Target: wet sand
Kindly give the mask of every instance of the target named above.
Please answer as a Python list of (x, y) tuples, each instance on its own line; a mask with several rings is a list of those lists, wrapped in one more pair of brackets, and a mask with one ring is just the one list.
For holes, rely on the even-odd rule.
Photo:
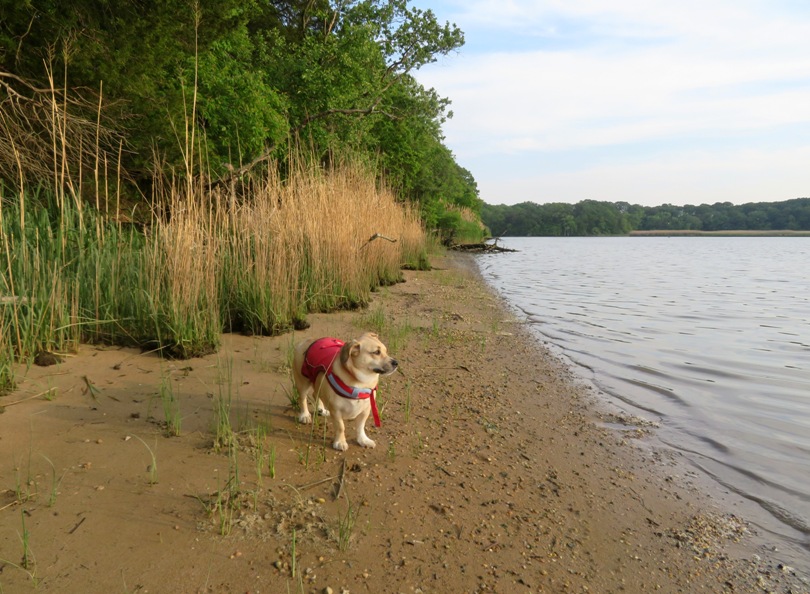
[[(744, 519), (718, 507), (667, 451), (656, 447), (644, 422), (610, 415), (594, 392), (578, 381), (564, 363), (540, 346), (478, 277), (468, 256), (452, 255), (434, 258), (434, 271), (405, 273), (406, 282), (380, 290), (368, 310), (311, 315), (309, 330), (272, 338), (225, 335), (219, 354), (188, 361), (165, 361), (129, 348), (85, 346), (56, 366), (30, 368), (15, 392), (0, 398), (0, 586), (0, 592), (350, 592), (412, 593), (525, 592), (810, 592), (806, 576), (765, 553)], [(291, 344), (306, 337), (335, 336), (346, 339), (375, 327), (401, 364), (401, 372), (380, 381), (381, 427), (367, 429), (377, 448), (363, 450), (351, 437), (347, 453), (332, 451), (328, 422), (306, 427), (296, 423), (288, 364)], [(219, 423), (221, 448), (216, 446), (218, 410), (228, 404), (236, 448), (227, 448), (227, 424)], [(179, 422), (180, 436), (167, 437), (165, 408)]]

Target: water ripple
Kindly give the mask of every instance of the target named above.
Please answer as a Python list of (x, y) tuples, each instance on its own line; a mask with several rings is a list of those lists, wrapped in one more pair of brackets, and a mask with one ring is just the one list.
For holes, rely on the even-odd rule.
[(758, 504), (763, 513), (763, 528), (792, 543), (807, 542), (810, 513), (810, 313), (810, 273), (807, 264), (808, 238), (506, 238), (505, 245), (520, 250), (515, 254), (484, 255), (478, 260), (484, 277), (527, 318), (537, 333), (562, 349), (566, 356), (610, 397), (660, 420), (662, 437), (723, 486)]

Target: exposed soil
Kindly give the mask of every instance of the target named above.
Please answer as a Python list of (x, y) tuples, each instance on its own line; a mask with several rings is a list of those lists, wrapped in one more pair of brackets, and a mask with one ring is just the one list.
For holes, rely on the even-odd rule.
[[(433, 261), (438, 268), (429, 272), (405, 271), (406, 282), (381, 290), (368, 310), (311, 316), (308, 331), (272, 338), (226, 335), (221, 353), (187, 361), (167, 361), (129, 349), (88, 347), (52, 366), (30, 368), (16, 391), (0, 402), (0, 592), (125, 593), (209, 592), (458, 593), (487, 592), (810, 592), (805, 576), (756, 550), (746, 521), (715, 507), (669, 454), (652, 446), (647, 436), (656, 429), (637, 419), (607, 417), (596, 395), (575, 379), (563, 363), (537, 344), (469, 267), (469, 256), (451, 254)], [(401, 372), (381, 381), (382, 428), (367, 428), (378, 447), (367, 451), (351, 440), (346, 454), (331, 450), (328, 423), (305, 427), (295, 422), (288, 362), (291, 343), (307, 337), (332, 336), (348, 339), (384, 321), (380, 336), (400, 362)], [(179, 405), (179, 436), (167, 437), (164, 408), (170, 393)], [(217, 407), (231, 401), (230, 424), (239, 448), (230, 448), (226, 423), (216, 432)]]

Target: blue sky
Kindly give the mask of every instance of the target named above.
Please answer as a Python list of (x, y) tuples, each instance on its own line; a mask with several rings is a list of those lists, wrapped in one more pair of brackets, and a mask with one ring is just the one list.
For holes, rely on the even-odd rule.
[(466, 0), (414, 0), (412, 6), (432, 9), (441, 22), (452, 21), (465, 32), (466, 43), (462, 50), (416, 72), (417, 80), (452, 100), (453, 119), (444, 124), (446, 143), (461, 165), (473, 173), (484, 201), (491, 204), (574, 202), (586, 199), (621, 201), (646, 205), (776, 201), (810, 196), (810, 2), (794, 0)]

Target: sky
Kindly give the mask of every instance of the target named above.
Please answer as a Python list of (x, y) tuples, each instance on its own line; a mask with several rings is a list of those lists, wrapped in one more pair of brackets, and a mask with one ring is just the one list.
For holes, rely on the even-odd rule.
[(452, 101), (453, 118), (444, 124), (445, 143), (453, 152), (458, 163), (474, 174), (482, 200), (490, 204), (577, 202), (588, 199), (627, 202), (641, 205), (770, 202), (810, 196), (810, 2), (801, 0), (413, 0), (411, 6), (433, 10), (440, 22), (456, 23), (465, 34), (465, 47), (414, 73), (418, 81)]

